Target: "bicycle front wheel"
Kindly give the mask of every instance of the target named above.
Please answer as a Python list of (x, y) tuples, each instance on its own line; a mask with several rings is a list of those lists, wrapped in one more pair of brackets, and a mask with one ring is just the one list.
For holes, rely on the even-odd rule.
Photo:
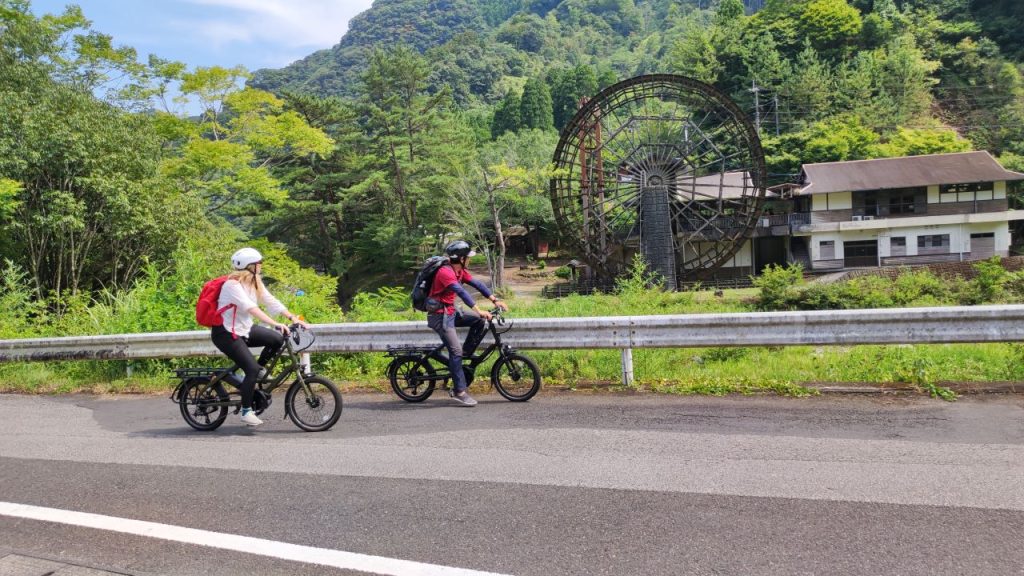
[(540, 371), (533, 360), (523, 355), (516, 353), (512, 353), (497, 360), (492, 368), (491, 377), (492, 384), (502, 396), (511, 401), (527, 401), (539, 391), (541, 383)]
[(211, 431), (217, 429), (227, 419), (228, 407), (224, 405), (213, 405), (229, 400), (228, 394), (219, 382), (213, 386), (209, 386), (209, 378), (193, 378), (184, 384), (180, 394), (179, 408), (184, 419), (192, 428), (201, 431)]
[(292, 383), (287, 392), (285, 400), (289, 417), (300, 429), (310, 432), (327, 431), (339, 420), (342, 410), (342, 396), (335, 384), (326, 378), (319, 376), (310, 376), (304, 378), (306, 386), (298, 380)]
[(432, 394), (436, 384), (435, 371), (428, 361), (420, 356), (402, 356), (393, 361), (390, 367), (388, 377), (394, 392), (401, 398), (409, 402), (421, 402), (425, 400)]

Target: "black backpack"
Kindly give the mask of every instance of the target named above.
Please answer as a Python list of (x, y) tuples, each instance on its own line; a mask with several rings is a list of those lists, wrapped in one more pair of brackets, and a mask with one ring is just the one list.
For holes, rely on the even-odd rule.
[(441, 267), (449, 262), (448, 258), (444, 256), (432, 256), (425, 261), (421, 269), (416, 276), (411, 295), (412, 304), (414, 309), (426, 312), (432, 312), (439, 308), (439, 303), (435, 300), (428, 298), (433, 281), (437, 272)]

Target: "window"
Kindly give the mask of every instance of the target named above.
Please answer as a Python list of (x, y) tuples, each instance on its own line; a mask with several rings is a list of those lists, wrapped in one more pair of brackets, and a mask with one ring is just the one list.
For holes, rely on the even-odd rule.
[(864, 215), (869, 216), (878, 216), (878, 201), (877, 196), (873, 193), (869, 193), (864, 196)]
[(830, 260), (835, 259), (835, 241), (820, 241), (819, 245), (820, 253), (819, 260)]
[(915, 197), (913, 193), (908, 194), (894, 195), (889, 198), (889, 214), (911, 214), (915, 213), (915, 205), (914, 203)]
[(976, 183), (956, 184), (940, 185), (939, 189), (940, 193), (939, 201), (944, 203), (947, 202), (973, 202), (979, 199), (978, 192), (985, 192), (985, 199), (990, 199), (989, 195), (994, 189), (994, 184), (990, 182), (984, 183)]
[(973, 239), (989, 238), (994, 238), (994, 233), (975, 233), (970, 235), (970, 237), (973, 241)]
[(954, 184), (940, 185), (940, 194), (950, 194), (968, 192), (990, 191), (993, 190), (993, 183), (989, 182), (990, 183), (976, 183)]
[(906, 237), (890, 237), (890, 256), (906, 256)]
[(946, 254), (950, 252), (950, 234), (944, 234), (942, 235), (926, 235), (917, 237), (918, 249), (918, 253), (922, 255), (933, 254)]

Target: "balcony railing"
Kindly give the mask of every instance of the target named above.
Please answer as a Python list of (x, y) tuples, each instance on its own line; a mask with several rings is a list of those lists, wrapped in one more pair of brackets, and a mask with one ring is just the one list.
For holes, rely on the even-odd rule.
[(757, 228), (768, 228), (776, 226), (797, 225), (801, 225), (810, 224), (810, 213), (790, 213), (788, 214), (783, 214), (763, 215), (758, 219)]

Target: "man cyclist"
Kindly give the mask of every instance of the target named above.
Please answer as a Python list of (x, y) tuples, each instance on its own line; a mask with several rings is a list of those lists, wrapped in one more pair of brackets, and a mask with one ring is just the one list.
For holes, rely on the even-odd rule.
[[(486, 330), (485, 320), (491, 319), (492, 315), (488, 312), (480, 309), (462, 284), (469, 284), (501, 309), (507, 310), (508, 306), (498, 298), (481, 282), (473, 278), (468, 269), (468, 259), (476, 254), (467, 242), (460, 240), (449, 244), (444, 250), (449, 262), (437, 271), (428, 294), (428, 302), (434, 303), (436, 309), (428, 314), (428, 326), (437, 332), (448, 351), (449, 367), (453, 381), (452, 398), (463, 406), (475, 406), (478, 402), (467, 393), (468, 386), (462, 365), (462, 357), (471, 357), (482, 340)], [(465, 314), (453, 305), (457, 294), (477, 315)], [(461, 346), (455, 328), (468, 326), (470, 330), (466, 337), (465, 344)]]

